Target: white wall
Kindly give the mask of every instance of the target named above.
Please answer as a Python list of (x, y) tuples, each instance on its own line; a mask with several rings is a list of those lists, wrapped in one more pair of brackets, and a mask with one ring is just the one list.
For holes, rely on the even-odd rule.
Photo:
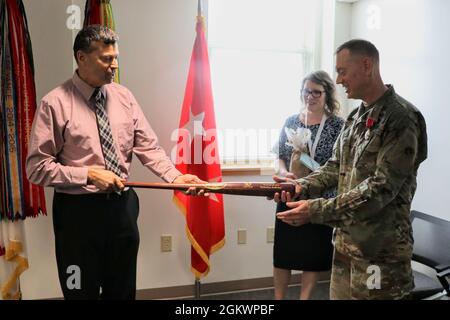
[[(333, 56), (333, 69), (334, 79), (336, 78), (335, 63), (335, 57), (334, 53), (337, 47), (341, 44), (351, 39), (352, 25), (352, 4), (347, 2), (336, 1), (335, 6), (335, 24), (334, 35), (333, 52), (331, 53)], [(338, 99), (340, 103), (341, 107), (341, 116), (346, 117), (351, 110), (357, 106), (360, 101), (358, 100), (350, 100), (346, 98), (346, 94), (344, 88), (341, 86), (336, 86), (337, 90)]]
[[(119, 41), (121, 76), (121, 83), (131, 89), (140, 103), (148, 119), (160, 138), (161, 145), (169, 152), (174, 145), (170, 140), (170, 134), (178, 125), (191, 53), (195, 35), (197, 0), (135, 0), (131, 1), (112, 1)], [(185, 235), (184, 217), (172, 203), (170, 191), (137, 190), (141, 206), (139, 221), (141, 240), (138, 262), (138, 289), (175, 286), (193, 284), (194, 278), (190, 270), (190, 247)], [(274, 221), (274, 204), (262, 198), (225, 196), (226, 246), (212, 256), (211, 273), (202, 282), (212, 282), (272, 276), (272, 245), (265, 242), (266, 226), (272, 226)], [(73, 32), (66, 28), (66, 7), (73, 3), (80, 4), (82, 13), (85, 1), (44, 0), (40, 1), (23, 0), (27, 12), (35, 59), (37, 94), (38, 100), (50, 90), (72, 76), (72, 56)], [(46, 194), (49, 216), (25, 220), (30, 267), (20, 279), (24, 299), (47, 298), (61, 296), (57, 275), (51, 213), (52, 189), (47, 189)], [(131, 179), (138, 180), (159, 181), (156, 177), (140, 165), (139, 161), (135, 158)], [(160, 238), (162, 234), (173, 234), (173, 251), (169, 253), (160, 253)], [(236, 245), (238, 228), (248, 229), (247, 245)], [(269, 177), (241, 177), (232, 180), (258, 180), (271, 181)]]
[[(40, 1), (24, 0), (24, 6), (27, 14), (33, 49), (36, 88), (38, 101), (49, 91), (70, 77), (72, 70), (72, 31), (66, 28), (66, 9), (73, 2), (68, 0), (52, 0)], [(54, 251), (54, 241), (51, 214), (52, 189), (46, 189), (46, 197), (48, 216), (25, 220), (25, 228), (29, 263), (30, 267), (21, 277), (21, 287), (24, 299), (45, 298), (61, 296), (57, 276), (56, 261)]]
[(335, 21), (336, 19), (335, 30), (335, 42), (336, 48), (340, 44), (346, 41), (351, 37), (352, 15), (352, 5), (344, 2), (336, 1), (335, 6), (336, 16)]
[(450, 210), (441, 203), (450, 196), (448, 184), (450, 177), (449, 165), (450, 153), (448, 146), (450, 135), (450, 127), (447, 122), (450, 117), (450, 109), (448, 105), (448, 89), (450, 69), (448, 31), (450, 27), (448, 16), (450, 12), (450, 0), (361, 0), (353, 5), (352, 20), (352, 37), (364, 38), (372, 42), (378, 47), (380, 54), (382, 74), (385, 82), (394, 84), (396, 92), (417, 106), (423, 114), (427, 123), (429, 153), (428, 158), (419, 169), (418, 186), (412, 208), (421, 211), (450, 220)]

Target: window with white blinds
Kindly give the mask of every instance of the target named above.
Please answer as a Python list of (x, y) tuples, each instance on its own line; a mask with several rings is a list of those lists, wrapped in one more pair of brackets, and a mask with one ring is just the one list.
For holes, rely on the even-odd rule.
[(208, 0), (208, 25), (207, 32), (216, 119), (219, 136), (219, 150), (222, 164), (250, 163), (255, 164), (269, 161), (274, 158), (271, 149), (278, 139), (279, 132), (287, 117), (299, 111), (300, 105), (300, 87), (302, 78), (309, 72), (315, 69), (319, 64), (321, 46), (322, 0)]

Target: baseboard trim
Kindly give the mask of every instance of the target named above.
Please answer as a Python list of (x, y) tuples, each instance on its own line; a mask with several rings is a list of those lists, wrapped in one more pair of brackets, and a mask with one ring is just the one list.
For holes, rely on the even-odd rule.
[[(269, 288), (273, 288), (273, 277), (263, 277), (261, 278), (246, 279), (209, 283), (202, 283), (200, 289), (200, 296), (233, 292), (237, 291), (254, 290)], [(195, 284), (190, 285), (167, 287), (137, 290), (136, 299), (141, 300), (170, 299), (191, 298), (195, 298)], [(291, 278), (291, 285), (299, 285), (301, 282), (301, 274), (293, 274)], [(330, 272), (321, 273), (320, 282), (329, 281), (330, 276)]]

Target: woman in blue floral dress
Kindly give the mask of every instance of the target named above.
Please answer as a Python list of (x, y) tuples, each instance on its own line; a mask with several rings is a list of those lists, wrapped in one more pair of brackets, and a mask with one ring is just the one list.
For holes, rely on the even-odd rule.
[[(329, 75), (323, 71), (316, 71), (305, 77), (302, 82), (301, 98), (303, 106), (299, 114), (292, 115), (286, 121), (281, 131), (278, 147), (279, 169), (278, 175), (294, 179), (301, 178), (289, 170), (299, 163), (291, 163), (291, 159), (299, 160), (293, 156), (295, 145), (289, 138), (288, 134), (303, 133), (304, 151), (319, 164), (323, 165), (331, 157), (334, 144), (343, 126), (344, 120), (337, 116), (339, 105), (335, 96), (335, 86)], [(302, 270), (302, 282), (300, 299), (309, 299), (322, 271), (330, 270), (331, 266), (333, 250), (332, 239), (332, 228), (322, 225), (307, 224), (302, 226), (290, 225), (276, 218), (273, 258), (274, 272), (275, 300), (285, 298), (292, 270)], [(325, 192), (322, 196), (326, 198), (334, 197), (336, 190), (332, 189)], [(277, 212), (288, 210), (284, 203), (280, 202), (277, 206)]]

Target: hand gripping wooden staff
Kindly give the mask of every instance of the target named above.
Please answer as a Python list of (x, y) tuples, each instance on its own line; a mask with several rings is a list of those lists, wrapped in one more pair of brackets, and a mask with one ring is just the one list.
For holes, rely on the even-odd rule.
[(158, 189), (165, 189), (185, 191), (192, 187), (198, 189), (202, 189), (209, 193), (215, 193), (250, 196), (258, 196), (273, 197), (276, 192), (280, 193), (283, 191), (290, 192), (291, 196), (295, 194), (295, 185), (291, 183), (271, 183), (249, 182), (227, 182), (217, 183), (195, 184), (156, 183), (133, 182), (124, 182), (125, 187)]

